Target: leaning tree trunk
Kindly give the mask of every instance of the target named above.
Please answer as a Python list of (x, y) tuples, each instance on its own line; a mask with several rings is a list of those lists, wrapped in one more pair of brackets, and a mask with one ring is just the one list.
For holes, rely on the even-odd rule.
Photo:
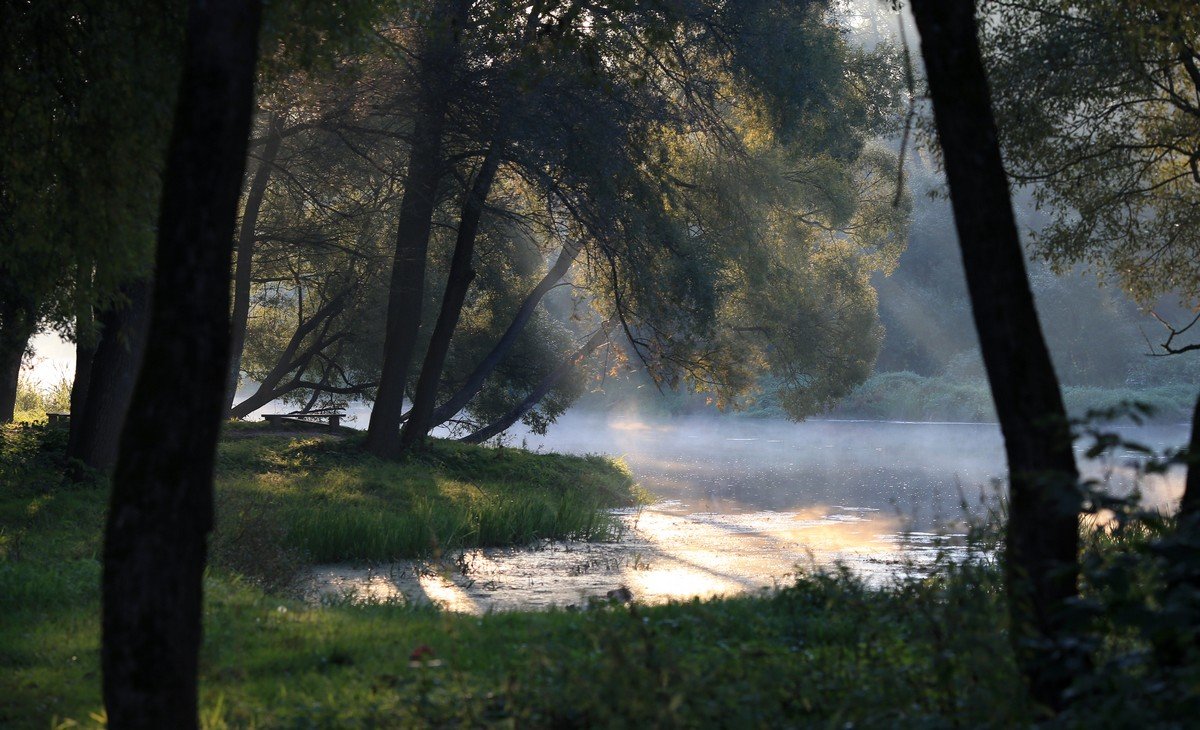
[(281, 146), (282, 138), (279, 119), (276, 114), (271, 113), (263, 152), (248, 191), (239, 231), (236, 247), (237, 252), (231, 325), (231, 338), (228, 379), (226, 389), (226, 411), (232, 410), (238, 384), (248, 321), (253, 255), (256, 242), (257, 223), (268, 183)]
[(1078, 555), (1078, 519), (1081, 503), (1072, 440), (1057, 379), (1043, 338), (1028, 281), (991, 109), (989, 90), (978, 47), (973, 0), (914, 0), (913, 5), (947, 174), (974, 318), (1005, 444), (1010, 483), (1007, 567), (1012, 639), (1020, 665), (1036, 701), (1054, 711), (1063, 705), (1063, 691), (1086, 661), (1070, 640), (1069, 601), (1077, 595)]
[(442, 139), (451, 91), (451, 70), (457, 51), (458, 28), (465, 18), (466, 1), (454, 0), (455, 11), (448, 18), (436, 19), (422, 63), (418, 108), (399, 219), (389, 292), (383, 363), (379, 384), (368, 427), (366, 449), (377, 456), (390, 458), (399, 452), (399, 430), (402, 418), (405, 389), (420, 330), (428, 247), (437, 193), (443, 170)]
[(608, 341), (608, 330), (612, 323), (606, 323), (590, 337), (588, 341), (545, 377), (525, 399), (507, 413), (481, 429), (461, 439), (464, 443), (479, 444), (505, 431), (536, 406), (572, 369), (586, 359), (590, 354)]
[(147, 277), (125, 284), (121, 289), (126, 301), (114, 304), (100, 315), (102, 330), (94, 354), (87, 397), (81, 410), (72, 414), (72, 431), (78, 433), (73, 446), (68, 448), (68, 456), (97, 471), (108, 472), (116, 462), (118, 441), (129, 407), (145, 350), (150, 311), (151, 281)]
[(472, 183), (464, 197), (454, 251), (441, 307), (413, 396), (412, 406), (401, 433), (401, 446), (406, 449), (421, 440), (427, 435), (444, 366), (453, 334), (457, 326), (469, 287), (476, 274), (472, 267), (474, 248), (485, 201), (489, 193), (499, 166), (503, 145), (502, 141), (494, 140), (488, 150)]
[(446, 402), (434, 409), (429, 422), (429, 430), (441, 425), (463, 409), (480, 390), (488, 377), (503, 360), (515, 344), (520, 334), (532, 316), (537, 306), (548, 292), (564, 277), (581, 251), (579, 245), (567, 244), (562, 250), (553, 265), (523, 301), (509, 326), (493, 348), (478, 364), (463, 384)]
[[(294, 332), (285, 348), (270, 371), (264, 375), (256, 391), (233, 407), (228, 414), (230, 418), (242, 419), (273, 401), (297, 389), (296, 384), (288, 385), (284, 380), (290, 375), (294, 375), (292, 380), (297, 382), (302, 379), (303, 373), (322, 350), (333, 342), (326, 336), (332, 320), (344, 310), (349, 294), (348, 290), (337, 295), (300, 324)], [(307, 339), (310, 344), (301, 349)]]
[(202, 580), (212, 519), (212, 474), (215, 449), (223, 412), (229, 342), (229, 277), (232, 243), (251, 118), (261, 3), (253, 0), (191, 0), (188, 14), (181, 83), (164, 175), (156, 254), (155, 284), (147, 347), (119, 447), (104, 545), (102, 645), (103, 692), (110, 728), (197, 728), (198, 655), (201, 636)]

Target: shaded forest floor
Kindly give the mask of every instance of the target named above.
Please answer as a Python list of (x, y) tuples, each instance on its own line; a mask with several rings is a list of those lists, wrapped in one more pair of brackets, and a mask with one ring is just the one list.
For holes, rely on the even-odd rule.
[[(287, 596), (288, 568), (323, 557), (395, 557), (463, 545), (522, 541), (513, 524), (579, 536), (606, 537), (602, 506), (637, 499), (627, 472), (602, 459), (582, 459), (441, 444), (404, 464), (384, 464), (358, 455), (353, 438), (267, 436), (226, 440), (221, 446), (217, 495), (221, 517), (207, 579), (202, 677), (203, 726), (208, 728), (241, 727), (553, 726), (558, 727), (697, 726), (1012, 727), (1032, 721), (1009, 651), (999, 568), (985, 559), (947, 566), (938, 577), (873, 589), (849, 574), (811, 575), (772, 595), (655, 606), (596, 604), (584, 610), (466, 616), (394, 603), (309, 605)], [(61, 483), (61, 435), (38, 426), (5, 430), (0, 463), (0, 720), (4, 727), (90, 726), (102, 723), (99, 687), (99, 552), (106, 490), (100, 482), (70, 487)], [(1194, 704), (1200, 682), (1194, 668), (1186, 665), (1167, 680), (1127, 657), (1145, 649), (1128, 630), (1109, 628), (1103, 650), (1125, 667), (1089, 684), (1062, 725), (1166, 722)], [(412, 514), (443, 514), (445, 522), (406, 522)], [(591, 522), (562, 516), (592, 504)], [(397, 535), (423, 528), (424, 543)], [(312, 523), (314, 511), (339, 521)]]

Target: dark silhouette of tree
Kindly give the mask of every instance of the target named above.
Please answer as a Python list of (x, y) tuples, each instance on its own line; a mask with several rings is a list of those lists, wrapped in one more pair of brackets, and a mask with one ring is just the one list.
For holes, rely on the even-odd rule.
[(156, 275), (146, 353), (118, 450), (104, 548), (102, 645), (103, 693), (111, 728), (197, 728), (197, 670), (201, 633), (202, 581), (213, 508), (212, 481), (213, 458), (223, 412), (229, 342), (229, 281), (232, 241), (251, 118), (261, 3), (244, 0), (193, 0), (189, 7), (180, 88), (165, 169), (156, 254)]
[(238, 383), (249, 315), (252, 268), (258, 221), (267, 187), (282, 143), (281, 121), (276, 114), (270, 113), (267, 123), (266, 138), (258, 158), (258, 165), (248, 191), (236, 243), (237, 258), (234, 280), (234, 299), (231, 322), (230, 366), (226, 394), (226, 409), (232, 409)]
[(1057, 380), (1042, 335), (1028, 281), (991, 110), (990, 93), (978, 47), (974, 1), (914, 0), (913, 10), (919, 30), (938, 136), (943, 153), (976, 328), (1005, 443), (1010, 485), (1007, 566), (1012, 638), (1020, 666), (1037, 701), (1054, 711), (1063, 705), (1063, 693), (1082, 660), (1070, 640), (1069, 600), (1077, 595), (1079, 490), (1070, 430)]
[(77, 368), (89, 367), (86, 396), (78, 406), (72, 405), (72, 440), (68, 447), (68, 456), (95, 470), (109, 472), (116, 461), (119, 436), (126, 416), (145, 349), (150, 306), (151, 280), (139, 277), (121, 288), (126, 301), (111, 304), (100, 316), (102, 332), (90, 363), (77, 363)]
[(429, 240), (439, 185), (445, 165), (442, 155), (443, 135), (452, 88), (452, 72), (458, 49), (458, 43), (469, 2), (465, 0), (447, 0), (431, 17), (431, 27), (420, 60), (418, 104), (399, 218), (389, 297), (382, 372), (369, 426), (366, 447), (369, 452), (382, 457), (395, 455), (399, 448), (399, 431), (403, 410), (404, 393), (420, 327)]

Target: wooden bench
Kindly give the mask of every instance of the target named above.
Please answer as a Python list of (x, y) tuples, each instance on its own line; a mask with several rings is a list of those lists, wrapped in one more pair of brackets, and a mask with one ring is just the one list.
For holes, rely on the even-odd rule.
[(316, 425), (323, 422), (331, 429), (340, 427), (341, 418), (346, 414), (342, 412), (324, 411), (312, 411), (310, 412), (298, 412), (278, 414), (263, 414), (263, 418), (272, 425), (277, 426), (286, 423), (299, 423)]
[(49, 426), (57, 428), (65, 428), (69, 427), (70, 421), (70, 413), (56, 412), (48, 412), (47, 414)]

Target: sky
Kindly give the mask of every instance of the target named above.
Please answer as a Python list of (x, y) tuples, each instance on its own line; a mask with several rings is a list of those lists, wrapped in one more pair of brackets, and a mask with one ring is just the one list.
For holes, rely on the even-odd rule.
[(63, 378), (69, 379), (73, 378), (75, 363), (74, 344), (63, 340), (55, 331), (36, 335), (30, 343), (33, 354), (24, 361), (25, 376), (42, 387), (48, 387)]

